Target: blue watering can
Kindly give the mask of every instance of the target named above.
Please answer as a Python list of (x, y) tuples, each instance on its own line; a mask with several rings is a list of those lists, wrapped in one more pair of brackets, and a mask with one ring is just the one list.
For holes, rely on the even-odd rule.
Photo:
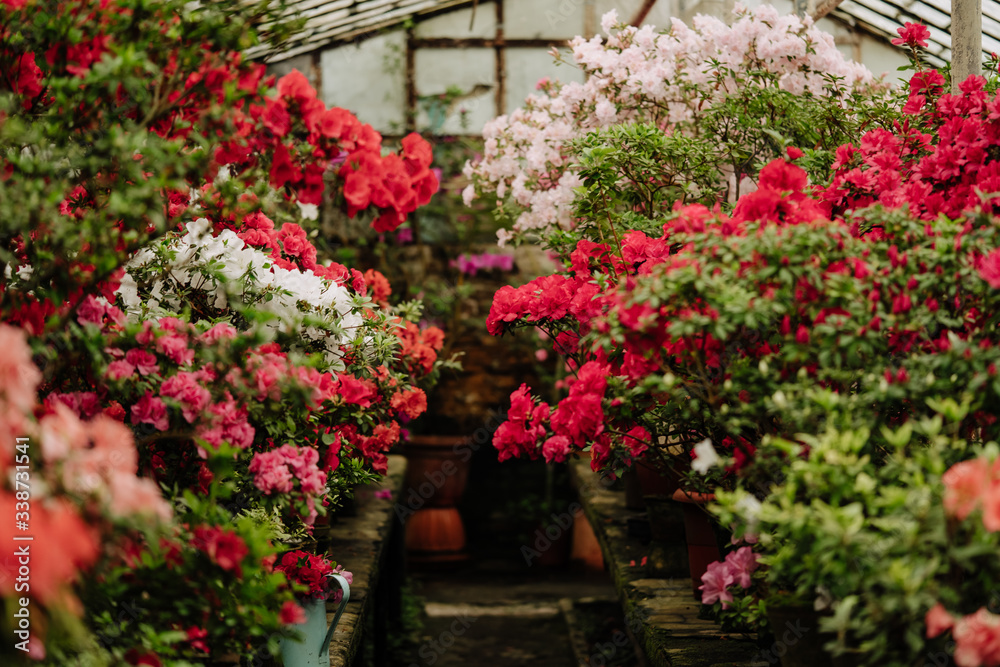
[(282, 661), (285, 667), (330, 667), (329, 648), (333, 635), (342, 614), (349, 600), (350, 587), (346, 579), (338, 574), (326, 575), (338, 582), (343, 595), (329, 629), (326, 625), (326, 599), (311, 599), (300, 604), (306, 615), (307, 622), (294, 626), (303, 636), (302, 640), (287, 638), (282, 639), (281, 646)]

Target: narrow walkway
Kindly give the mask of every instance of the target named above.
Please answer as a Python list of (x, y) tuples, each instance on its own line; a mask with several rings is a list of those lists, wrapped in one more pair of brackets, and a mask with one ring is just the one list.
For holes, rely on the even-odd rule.
[[(566, 614), (568, 603), (583, 603), (585, 608), (604, 601), (603, 609), (619, 610), (615, 590), (606, 574), (564, 568), (548, 572), (537, 568), (516, 570), (517, 564), (493, 561), (467, 567), (460, 572), (450, 571), (414, 573), (411, 577), (424, 604), (425, 620), (420, 644), (407, 667), (488, 665), (492, 667), (578, 667), (582, 662), (575, 655), (568, 618), (581, 619), (580, 613)], [(604, 621), (589, 622), (591, 615), (586, 615), (584, 624), (595, 627), (575, 628), (578, 636), (593, 634)], [(593, 663), (627, 665), (635, 662), (622, 661), (623, 655), (616, 661)], [(581, 664), (591, 663), (588, 656)]]

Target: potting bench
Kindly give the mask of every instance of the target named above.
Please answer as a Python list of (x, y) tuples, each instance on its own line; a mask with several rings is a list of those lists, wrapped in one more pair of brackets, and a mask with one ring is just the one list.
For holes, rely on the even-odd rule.
[[(400, 596), (404, 572), (403, 526), (394, 509), (402, 494), (407, 463), (403, 456), (389, 456), (388, 475), (379, 486), (366, 487), (356, 493), (356, 515), (337, 519), (330, 527), (330, 557), (343, 564), (353, 575), (350, 598), (333, 637), (330, 648), (330, 667), (348, 667), (365, 663), (365, 645), (372, 653), (372, 660), (375, 666), (388, 665), (387, 640), (391, 625), (400, 617)], [(392, 491), (392, 498), (375, 498), (375, 492), (380, 489)], [(328, 606), (328, 622), (332, 621), (335, 605)]]
[(712, 621), (699, 618), (701, 604), (693, 599), (684, 553), (683, 532), (678, 533), (676, 544), (655, 544), (629, 535), (629, 523), (642, 522), (638, 512), (625, 508), (625, 491), (615, 490), (590, 469), (589, 460), (577, 460), (570, 464), (571, 479), (579, 494), (580, 501), (600, 543), (606, 564), (618, 594), (633, 643), (651, 667), (708, 667), (765, 665), (770, 664), (755, 643), (737, 635), (727, 635)]

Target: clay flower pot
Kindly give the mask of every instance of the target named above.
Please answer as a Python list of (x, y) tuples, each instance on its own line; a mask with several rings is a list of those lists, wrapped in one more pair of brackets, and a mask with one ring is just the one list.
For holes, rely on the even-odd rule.
[(682, 504), (685, 535), (687, 543), (689, 570), (692, 582), (693, 597), (700, 602), (701, 596), (698, 588), (701, 584), (701, 579), (710, 564), (720, 560), (722, 556), (718, 544), (714, 523), (702, 506), (714, 500), (714, 494), (692, 493), (677, 488), (672, 495), (672, 499)]
[(452, 562), (466, 559), (466, 537), (461, 517), (456, 506), (465, 492), (472, 452), (464, 436), (413, 436), (402, 448), (408, 461), (406, 490), (400, 502), (407, 517), (405, 543), (410, 561), (416, 563)]

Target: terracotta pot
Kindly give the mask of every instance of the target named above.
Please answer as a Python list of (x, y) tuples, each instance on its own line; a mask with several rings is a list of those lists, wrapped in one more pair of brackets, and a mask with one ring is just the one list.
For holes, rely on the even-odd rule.
[(604, 571), (604, 562), (602, 549), (594, 531), (583, 509), (577, 509), (574, 515), (574, 522), (572, 532), (572, 545), (570, 557), (572, 561), (581, 563), (587, 569), (598, 571)]
[(414, 513), (407, 519), (405, 543), (410, 561), (417, 564), (465, 560), (466, 537), (461, 517), (456, 507), (466, 488), (472, 449), (467, 446), (467, 438), (460, 436), (414, 436), (402, 449), (408, 461), (405, 492), (400, 502)]
[(639, 460), (633, 468), (637, 476), (642, 496), (663, 496), (670, 497), (679, 487), (680, 477), (676, 471), (664, 464)]
[(411, 490), (415, 491), (427, 507), (453, 507), (460, 501), (466, 487), (472, 450), (466, 446), (468, 440), (462, 436), (425, 436), (412, 436), (402, 449), (408, 461), (407, 476), (408, 498)]
[(466, 538), (463, 524), (458, 510), (454, 507), (446, 508), (432, 507), (419, 510), (408, 518), (405, 533), (405, 544), (408, 558), (411, 562), (419, 564), (461, 561), (467, 559), (468, 555), (465, 550)]
[(713, 494), (689, 493), (678, 488), (673, 494), (673, 499), (682, 504), (685, 535), (687, 543), (689, 570), (692, 582), (693, 597), (700, 602), (701, 594), (698, 589), (701, 584), (701, 578), (711, 563), (721, 560), (722, 556), (716, 536), (715, 523), (702, 506), (715, 499)]

